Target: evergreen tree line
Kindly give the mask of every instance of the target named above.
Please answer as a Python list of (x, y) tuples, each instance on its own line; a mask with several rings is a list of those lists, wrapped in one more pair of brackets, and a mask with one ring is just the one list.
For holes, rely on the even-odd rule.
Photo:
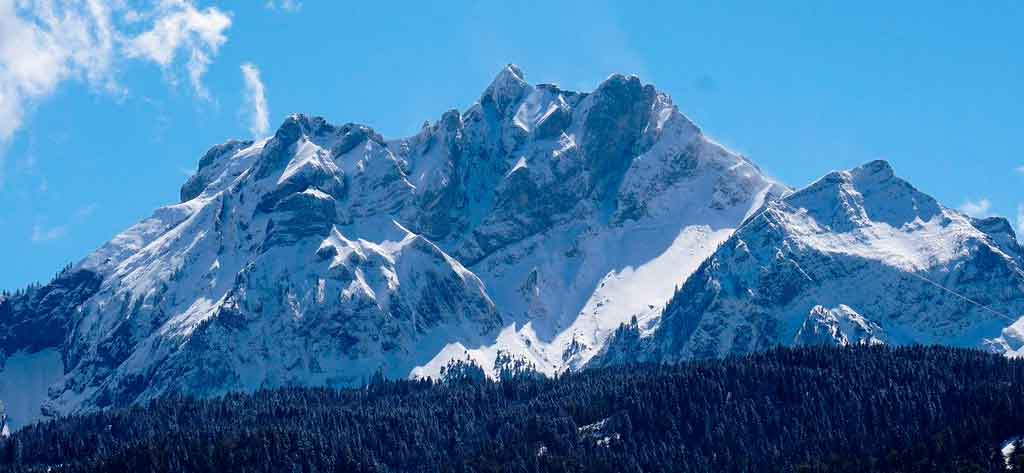
[(141, 406), (73, 416), (27, 427), (0, 441), (0, 470), (71, 472), (238, 472), (531, 472), (552, 471), (607, 472), (938, 472), (991, 472), (1024, 471), (1024, 447), (1006, 463), (1000, 445), (1024, 432), (1024, 362), (972, 350), (937, 347), (873, 347), (847, 348), (822, 347), (780, 348), (756, 355), (675, 365), (632, 365), (588, 370), (551, 379), (523, 374), (495, 383), (471, 375), (438, 382), (427, 380), (387, 381), (377, 377), (362, 389), (284, 388), (203, 400), (169, 396)]
[[(41, 288), (43, 287), (43, 284), (36, 282), (30, 282), (27, 287), (15, 290), (13, 293), (6, 289), (0, 290), (0, 299), (6, 299), (14, 297), (29, 297)], [(70, 273), (73, 267), (71, 263), (66, 263), (51, 279), (51, 283)]]

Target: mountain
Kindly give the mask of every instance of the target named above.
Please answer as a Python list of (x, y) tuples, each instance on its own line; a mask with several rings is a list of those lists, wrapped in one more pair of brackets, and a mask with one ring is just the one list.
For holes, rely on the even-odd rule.
[(1010, 355), (1024, 354), (1024, 324), (1018, 321), (1024, 313), (1024, 258), (1009, 223), (1002, 218), (974, 219), (947, 208), (898, 177), (887, 162), (876, 161), (848, 171), (831, 173), (805, 188), (769, 203), (750, 218), (695, 271), (668, 303), (657, 327), (644, 333), (641, 326), (623, 326), (594, 365), (630, 362), (640, 360), (672, 362), (750, 353), (778, 345), (833, 344), (934, 344), (981, 348)]
[(475, 362), (492, 378), (524, 366), (548, 375), (585, 366), (619, 325), (632, 319), (652, 327), (677, 287), (754, 211), (788, 191), (748, 161), (708, 139), (665, 95), (633, 76), (613, 75), (587, 94), (548, 84), (530, 85), (512, 64), (501, 71), (471, 108), (448, 111), (410, 138), (389, 140), (362, 124), (335, 125), (316, 117), (290, 115), (272, 137), (254, 141), (232, 141), (213, 147), (200, 159), (196, 173), (181, 187), (181, 203), (162, 207), (44, 285), (0, 299), (0, 393), (15, 428), (38, 417), (135, 404), (169, 393), (208, 396), (239, 390), (301, 385), (353, 386), (378, 373), (391, 377), (437, 377), (452, 363)]

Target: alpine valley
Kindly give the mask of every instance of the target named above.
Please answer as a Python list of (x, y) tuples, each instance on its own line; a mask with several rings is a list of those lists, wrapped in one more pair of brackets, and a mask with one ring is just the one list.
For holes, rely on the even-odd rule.
[(412, 137), (391, 140), (360, 124), (334, 125), (321, 118), (291, 115), (269, 139), (227, 142), (209, 149), (181, 190), (181, 202), (160, 208), (45, 284), (0, 299), (0, 394), (11, 429), (45, 417), (141, 403), (169, 393), (202, 397), (281, 386), (359, 386), (378, 373), (391, 378), (444, 377), (449, 370), (475, 365), (492, 380), (527, 370), (547, 375), (636, 361), (683, 361), (762, 351), (778, 344), (935, 344), (979, 348), (1012, 356), (1024, 353), (1024, 253), (1005, 218), (974, 219), (942, 205), (899, 178), (882, 160), (828, 175), (796, 192), (766, 176), (755, 164), (710, 140), (662, 93), (634, 76), (613, 75), (587, 94), (548, 84), (529, 85), (518, 68), (509, 64), (466, 111), (450, 110)]

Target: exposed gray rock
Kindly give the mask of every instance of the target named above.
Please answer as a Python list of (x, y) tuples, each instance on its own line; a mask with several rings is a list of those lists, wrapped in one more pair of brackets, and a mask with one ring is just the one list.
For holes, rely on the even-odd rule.
[(191, 176), (181, 188), (180, 193), (181, 203), (190, 200), (200, 195), (215, 177), (223, 172), (224, 163), (219, 161), (229, 158), (239, 150), (252, 145), (253, 141), (245, 141), (231, 140), (226, 143), (214, 146), (200, 159), (196, 173)]
[(70, 329), (76, 321), (75, 312), (77, 308), (96, 293), (101, 283), (101, 277), (92, 271), (69, 269), (61, 273), (48, 284), (38, 287), (31, 287), (9, 298), (0, 297), (0, 345), (0, 358), (20, 351), (35, 352), (45, 348), (60, 346), (64, 343)]
[(656, 95), (655, 89), (651, 86), (642, 84), (637, 76), (614, 75), (603, 83), (591, 96), (592, 104), (586, 119), (586, 130), (581, 147), (586, 164), (591, 171), (593, 184), (597, 192), (596, 198), (603, 199), (613, 195), (617, 191), (617, 187), (633, 158), (643, 152), (638, 146), (645, 124), (649, 118), (649, 113)]
[(884, 330), (877, 324), (866, 319), (848, 306), (842, 305), (831, 310), (819, 305), (812, 308), (793, 341), (794, 345), (831, 345), (840, 346), (881, 344), (885, 342)]

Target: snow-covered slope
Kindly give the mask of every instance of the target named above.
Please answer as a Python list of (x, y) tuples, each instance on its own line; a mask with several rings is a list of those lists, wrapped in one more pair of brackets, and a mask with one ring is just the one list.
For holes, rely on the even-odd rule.
[(657, 329), (648, 336), (625, 326), (600, 358), (602, 364), (642, 359), (672, 361), (747, 353), (779, 344), (828, 343), (888, 343), (897, 344), (930, 343), (983, 348), (1018, 355), (1024, 343), (1024, 325), (1017, 320), (1024, 315), (1024, 272), (1018, 244), (1007, 222), (1001, 219), (975, 220), (943, 206), (894, 175), (887, 162), (875, 161), (849, 171), (832, 173), (800, 191), (766, 204), (693, 273), (668, 305)]
[(63, 375), (33, 400), (48, 414), (129, 404), (170, 392), (204, 395), (282, 385), (354, 385), (380, 371), (389, 376), (438, 376), (446, 365), (470, 358), (490, 376), (529, 365), (546, 374), (581, 366), (598, 351), (614, 328), (633, 317), (651, 326), (677, 286), (766, 199), (786, 191), (749, 162), (707, 139), (665, 96), (635, 77), (613, 75), (591, 93), (568, 92), (553, 85), (530, 85), (516, 66), (507, 66), (467, 111), (450, 111), (412, 137), (389, 141), (367, 127), (293, 114), (272, 137), (256, 141), (231, 141), (213, 148), (200, 160), (197, 172), (181, 187), (181, 203), (158, 209), (151, 217), (123, 232), (48, 285), (0, 303), (0, 361), (58, 352)]

